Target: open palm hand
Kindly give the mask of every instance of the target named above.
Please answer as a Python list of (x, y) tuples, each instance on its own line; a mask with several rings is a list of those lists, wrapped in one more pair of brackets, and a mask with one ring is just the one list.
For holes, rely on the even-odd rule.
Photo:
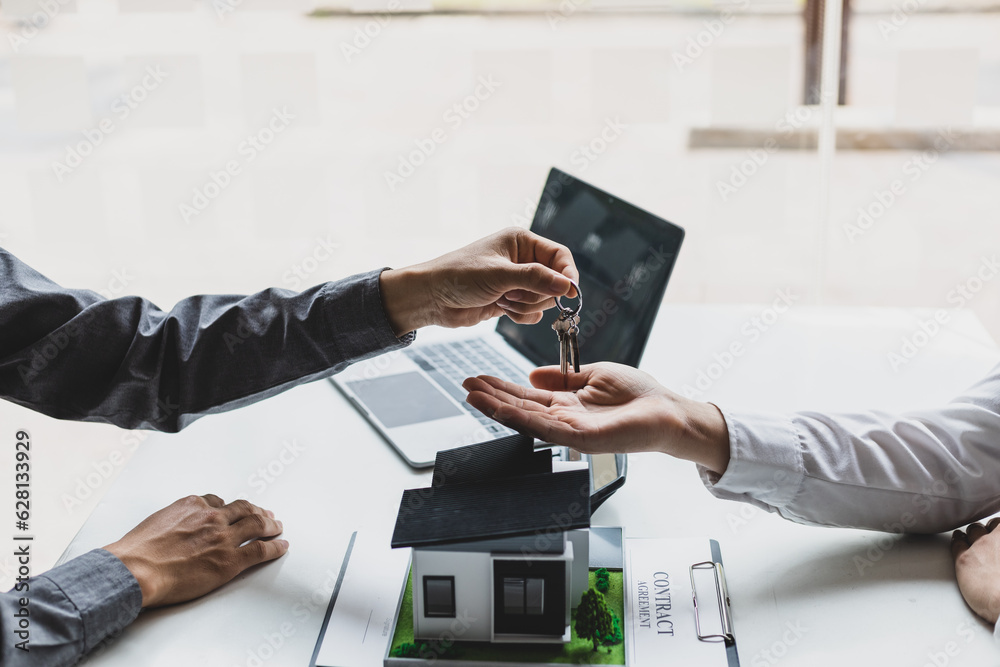
[(529, 377), (533, 387), (524, 387), (490, 376), (469, 377), (463, 385), (468, 392), (467, 401), (482, 412), (510, 428), (548, 442), (569, 447), (588, 454), (658, 451), (701, 464), (720, 475), (726, 471), (730, 456), (729, 433), (724, 417), (716, 406), (687, 399), (667, 389), (646, 373), (625, 365), (604, 362), (582, 366), (580, 372), (563, 375), (556, 366), (536, 368)]
[(490, 376), (482, 376), (467, 379), (463, 386), (470, 392), (467, 400), (471, 405), (505, 425), (543, 440), (589, 453), (631, 452), (652, 450), (663, 437), (662, 420), (669, 411), (667, 391), (647, 374), (629, 367), (610, 363), (598, 363), (581, 367), (581, 372), (563, 376), (557, 367), (543, 367), (532, 372), (530, 378), (534, 387), (524, 387)]

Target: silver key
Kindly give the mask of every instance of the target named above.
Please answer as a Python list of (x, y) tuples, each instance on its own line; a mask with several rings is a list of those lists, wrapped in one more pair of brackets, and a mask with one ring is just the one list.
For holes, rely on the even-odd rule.
[(560, 312), (558, 318), (553, 322), (552, 327), (557, 333), (559, 338), (560, 354), (560, 369), (562, 374), (566, 375), (571, 364), (575, 373), (580, 371), (578, 336), (580, 319), (579, 314), (582, 310), (583, 302), (582, 294), (577, 283), (573, 282), (578, 303), (575, 309), (568, 308), (562, 305), (560, 298), (556, 298), (556, 305)]
[(573, 323), (566, 333), (567, 345), (569, 349), (569, 362), (573, 367), (574, 372), (580, 373), (579, 348), (578, 339), (577, 335), (579, 331), (578, 324), (580, 320), (580, 316), (574, 316), (571, 321)]
[(557, 319), (552, 323), (552, 329), (556, 332), (558, 337), (560, 364), (560, 369), (563, 374), (568, 373), (568, 364), (570, 352), (568, 337), (568, 331), (571, 325), (570, 321), (566, 318), (569, 311), (563, 311)]
[(563, 374), (568, 373), (568, 369), (571, 364), (575, 372), (579, 372), (579, 367), (577, 335), (580, 318), (571, 309), (563, 309), (558, 318), (553, 322), (552, 327), (557, 333), (559, 339), (560, 353), (560, 369)]

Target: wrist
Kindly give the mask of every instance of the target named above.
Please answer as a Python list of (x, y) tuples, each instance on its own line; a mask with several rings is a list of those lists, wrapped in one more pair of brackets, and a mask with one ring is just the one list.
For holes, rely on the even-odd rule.
[(122, 548), (118, 543), (114, 543), (103, 548), (119, 559), (131, 573), (139, 585), (142, 596), (142, 607), (148, 607), (156, 604), (159, 588), (156, 582), (156, 568), (145, 559)]
[(661, 442), (661, 451), (677, 458), (688, 460), (705, 467), (721, 476), (727, 469), (730, 457), (730, 448), (728, 428), (721, 412), (714, 404), (695, 401), (667, 391), (665, 398), (668, 407), (661, 412), (664, 424), (661, 431), (665, 436)]
[(400, 269), (387, 269), (380, 274), (379, 286), (383, 308), (394, 334), (399, 337), (417, 329), (436, 322), (435, 303), (430, 294), (427, 272), (420, 265)]

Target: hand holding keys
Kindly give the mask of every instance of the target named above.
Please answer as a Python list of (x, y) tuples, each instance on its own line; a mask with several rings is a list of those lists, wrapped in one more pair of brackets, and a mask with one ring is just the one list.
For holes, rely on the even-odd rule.
[(578, 340), (577, 336), (579, 331), (578, 326), (580, 319), (579, 314), (583, 305), (582, 293), (577, 283), (571, 281), (577, 293), (578, 303), (575, 309), (567, 308), (562, 305), (560, 298), (556, 296), (556, 305), (561, 313), (552, 325), (553, 330), (557, 332), (560, 349), (560, 370), (564, 375), (568, 373), (569, 364), (572, 364), (574, 372), (579, 372), (580, 368)]

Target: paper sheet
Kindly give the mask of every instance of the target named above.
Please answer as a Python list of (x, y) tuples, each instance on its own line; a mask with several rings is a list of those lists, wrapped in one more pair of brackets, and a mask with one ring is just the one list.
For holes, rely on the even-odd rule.
[[(628, 594), (626, 633), (626, 649), (631, 667), (662, 667), (672, 665), (726, 666), (728, 661), (724, 642), (704, 642), (697, 638), (689, 572), (690, 564), (711, 560), (710, 542), (707, 538), (684, 539), (659, 539), (629, 538), (625, 546), (626, 582)], [(703, 634), (719, 631), (721, 624), (712, 570), (697, 572), (696, 581), (698, 591)]]
[(405, 578), (410, 556), (410, 549), (391, 549), (387, 538), (382, 534), (358, 532), (339, 593), (324, 634), (316, 662), (317, 667), (380, 667), (393, 634), (395, 616)]

